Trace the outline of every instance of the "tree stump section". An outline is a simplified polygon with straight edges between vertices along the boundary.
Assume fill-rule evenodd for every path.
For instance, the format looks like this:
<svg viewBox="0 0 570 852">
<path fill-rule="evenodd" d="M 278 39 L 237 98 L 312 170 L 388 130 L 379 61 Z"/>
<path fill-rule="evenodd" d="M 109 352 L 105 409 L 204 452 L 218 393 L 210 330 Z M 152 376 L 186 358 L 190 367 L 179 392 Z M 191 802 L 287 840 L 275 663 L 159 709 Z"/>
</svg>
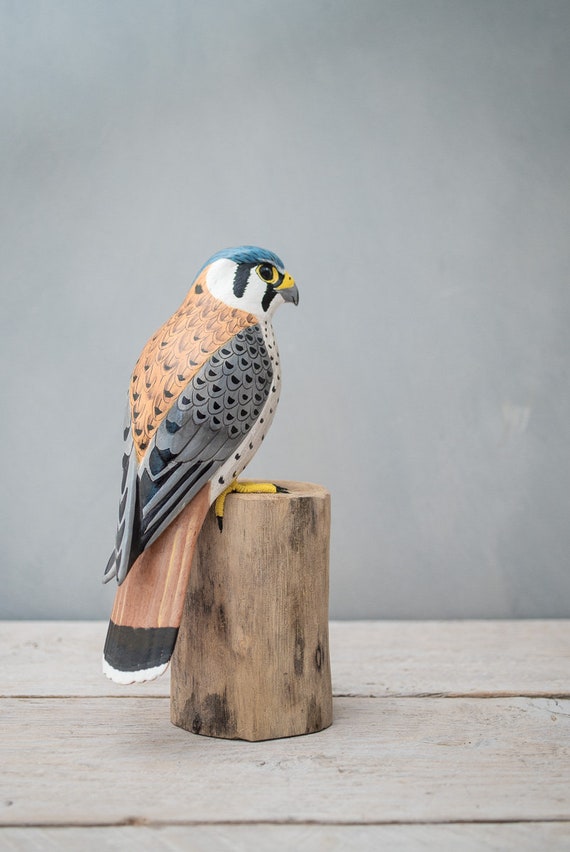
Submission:
<svg viewBox="0 0 570 852">
<path fill-rule="evenodd" d="M 223 532 L 219 530 L 212 508 L 208 514 L 196 546 L 180 630 L 172 663 L 171 698 L 172 723 L 196 734 L 253 741 L 301 735 L 322 730 L 332 724 L 332 700 L 328 632 L 328 578 L 330 515 L 330 495 L 322 486 L 293 482 L 278 482 L 290 492 L 285 494 L 232 494 L 226 499 Z"/>
</svg>

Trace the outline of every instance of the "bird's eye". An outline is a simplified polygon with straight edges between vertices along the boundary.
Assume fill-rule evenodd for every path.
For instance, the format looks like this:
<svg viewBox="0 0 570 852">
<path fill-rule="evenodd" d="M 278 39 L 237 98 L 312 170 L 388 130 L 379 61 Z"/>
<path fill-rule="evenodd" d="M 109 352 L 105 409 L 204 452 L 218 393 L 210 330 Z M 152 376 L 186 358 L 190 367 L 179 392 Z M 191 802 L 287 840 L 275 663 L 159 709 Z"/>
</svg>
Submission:
<svg viewBox="0 0 570 852">
<path fill-rule="evenodd" d="M 278 279 L 278 273 L 276 269 L 272 265 L 268 264 L 260 264 L 257 268 L 257 272 L 261 279 L 267 283 L 272 284 L 276 283 Z"/>
</svg>

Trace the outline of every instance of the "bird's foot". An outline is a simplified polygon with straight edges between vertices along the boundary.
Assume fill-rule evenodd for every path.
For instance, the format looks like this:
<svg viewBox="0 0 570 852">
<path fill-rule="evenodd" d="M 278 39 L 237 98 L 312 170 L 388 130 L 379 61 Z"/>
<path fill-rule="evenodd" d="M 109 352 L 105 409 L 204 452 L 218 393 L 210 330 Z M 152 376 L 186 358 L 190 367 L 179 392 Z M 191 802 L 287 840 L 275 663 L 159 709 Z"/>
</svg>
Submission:
<svg viewBox="0 0 570 852">
<path fill-rule="evenodd" d="M 266 493 L 270 494 L 283 493 L 288 493 L 288 489 L 273 483 L 265 482 L 241 482 L 236 479 L 218 496 L 215 502 L 215 513 L 220 531 L 223 531 L 223 521 L 225 501 L 228 495 L 232 493 Z"/>
</svg>

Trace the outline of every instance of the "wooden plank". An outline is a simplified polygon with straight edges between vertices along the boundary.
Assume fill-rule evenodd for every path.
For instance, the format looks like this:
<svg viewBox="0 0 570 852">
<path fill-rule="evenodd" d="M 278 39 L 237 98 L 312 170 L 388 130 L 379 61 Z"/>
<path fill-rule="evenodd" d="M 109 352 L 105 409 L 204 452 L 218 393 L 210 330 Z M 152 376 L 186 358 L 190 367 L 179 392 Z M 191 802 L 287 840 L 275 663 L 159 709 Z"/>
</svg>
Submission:
<svg viewBox="0 0 570 852">
<path fill-rule="evenodd" d="M 570 824 L 563 822 L 551 823 L 351 826 L 335 825 L 261 825 L 155 826 L 36 828 L 0 828 L 0 847 L 7 852 L 78 852 L 102 852 L 132 849 L 138 852 L 189 852 L 212 852 L 216 850 L 231 850 L 235 852 L 249 852 L 262 849 L 274 852 L 321 852 L 344 852 L 348 849 L 357 849 L 361 852 L 376 852 L 380 849 L 401 852 L 420 849 L 441 852 L 518 852 L 535 852 L 539 850 L 570 850 Z"/>
<path fill-rule="evenodd" d="M 257 743 L 197 737 L 169 724 L 169 699 L 133 699 L 67 698 L 2 699 L 1 708 L 4 739 L 0 756 L 0 823 L 6 825 L 112 824 L 144 821 L 179 822 L 335 822 L 344 823 L 566 820 L 570 818 L 570 701 L 542 699 L 336 699 L 334 725 L 323 732 L 302 737 Z"/>
<path fill-rule="evenodd" d="M 331 627 L 331 653 L 334 695 L 406 696 L 436 695 L 449 696 L 570 696 L 570 620 L 468 621 L 438 622 L 332 622 Z"/>
<path fill-rule="evenodd" d="M 568 696 L 570 692 L 570 620 L 528 620 L 520 621 L 402 622 L 331 622 L 330 635 L 333 687 L 334 695 L 404 696 L 409 695 L 490 695 Z M 169 673 L 157 681 L 140 686 L 120 687 L 101 676 L 100 662 L 106 630 L 105 622 L 5 622 L 0 622 L 0 649 L 3 661 L 3 675 L 0 690 L 3 695 L 165 696 L 169 694 Z"/>
</svg>

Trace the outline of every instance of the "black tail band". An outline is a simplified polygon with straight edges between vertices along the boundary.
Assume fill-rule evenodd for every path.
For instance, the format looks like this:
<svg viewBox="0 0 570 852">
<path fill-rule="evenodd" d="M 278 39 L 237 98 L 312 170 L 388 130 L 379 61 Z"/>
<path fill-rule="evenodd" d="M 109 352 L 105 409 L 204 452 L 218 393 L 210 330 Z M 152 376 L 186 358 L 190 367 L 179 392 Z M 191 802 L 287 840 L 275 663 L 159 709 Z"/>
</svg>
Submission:
<svg viewBox="0 0 570 852">
<path fill-rule="evenodd" d="M 104 650 L 104 658 L 111 667 L 119 671 L 132 672 L 153 668 L 167 663 L 170 659 L 174 649 L 179 628 L 171 627 L 136 628 L 117 624 L 110 620 Z"/>
</svg>

